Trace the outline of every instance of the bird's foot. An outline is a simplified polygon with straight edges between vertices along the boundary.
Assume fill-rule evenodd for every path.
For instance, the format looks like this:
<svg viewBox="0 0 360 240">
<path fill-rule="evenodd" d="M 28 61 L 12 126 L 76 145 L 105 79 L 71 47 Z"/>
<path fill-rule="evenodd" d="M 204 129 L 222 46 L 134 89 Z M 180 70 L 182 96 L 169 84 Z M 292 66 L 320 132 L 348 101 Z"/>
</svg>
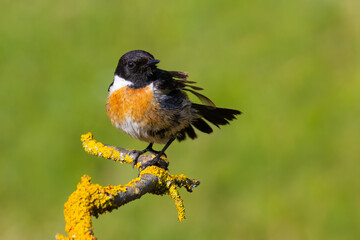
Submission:
<svg viewBox="0 0 360 240">
<path fill-rule="evenodd" d="M 160 154 L 161 154 L 161 151 L 157 151 L 152 149 L 147 151 L 151 153 L 154 155 L 156 155 L 156 157 Z M 167 158 L 167 156 L 164 152 L 162 155 L 166 156 L 164 157 Z M 159 158 L 160 160 L 160 157 Z"/>
<path fill-rule="evenodd" d="M 161 154 L 161 151 L 157 151 L 152 148 L 152 145 L 150 145 L 145 149 L 148 153 L 149 152 L 157 156 L 157 155 Z M 166 157 L 168 156 L 164 153 L 162 154 Z"/>
<path fill-rule="evenodd" d="M 147 152 L 147 150 L 146 149 L 141 151 L 135 150 L 130 151 L 128 155 L 133 156 L 132 159 L 133 157 L 133 163 L 132 161 L 133 168 L 138 162 L 138 160 L 141 155 Z"/>
<path fill-rule="evenodd" d="M 165 160 L 160 159 L 161 155 L 159 154 L 151 160 L 144 163 L 140 166 L 140 171 L 144 170 L 145 169 L 150 166 L 155 166 L 165 169 L 163 170 L 168 170 L 168 165 L 170 164 L 164 161 Z M 164 153 L 165 157 L 167 156 Z"/>
</svg>

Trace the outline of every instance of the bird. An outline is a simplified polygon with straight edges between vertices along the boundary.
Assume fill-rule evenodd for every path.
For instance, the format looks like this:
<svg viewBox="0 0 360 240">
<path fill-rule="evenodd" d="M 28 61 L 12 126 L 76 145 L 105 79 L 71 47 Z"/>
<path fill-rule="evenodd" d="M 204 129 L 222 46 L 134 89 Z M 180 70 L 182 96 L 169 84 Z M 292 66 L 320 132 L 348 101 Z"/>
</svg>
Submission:
<svg viewBox="0 0 360 240">
<path fill-rule="evenodd" d="M 242 114 L 239 110 L 217 107 L 209 98 L 198 92 L 203 89 L 195 85 L 197 82 L 187 81 L 188 75 L 186 72 L 176 71 L 168 71 L 158 68 L 159 60 L 155 59 L 153 55 L 143 50 L 134 50 L 128 52 L 121 56 L 116 67 L 113 80 L 108 89 L 108 96 L 106 102 L 106 111 L 112 124 L 117 128 L 133 138 L 149 143 L 149 145 L 142 151 L 134 150 L 131 152 L 135 155 L 134 164 L 143 153 L 149 152 L 155 155 L 153 159 L 141 165 L 141 170 L 152 165 L 157 165 L 166 169 L 168 167 L 160 164 L 160 158 L 165 152 L 175 139 L 182 141 L 188 137 L 192 139 L 198 138 L 194 128 L 204 133 L 211 134 L 213 130 L 209 123 L 217 127 L 228 124 L 232 120 L 236 119 L 236 115 Z M 187 93 L 193 94 L 200 100 L 202 104 L 195 103 L 190 100 Z M 153 149 L 153 143 L 160 144 L 166 144 L 159 152 Z"/>
</svg>

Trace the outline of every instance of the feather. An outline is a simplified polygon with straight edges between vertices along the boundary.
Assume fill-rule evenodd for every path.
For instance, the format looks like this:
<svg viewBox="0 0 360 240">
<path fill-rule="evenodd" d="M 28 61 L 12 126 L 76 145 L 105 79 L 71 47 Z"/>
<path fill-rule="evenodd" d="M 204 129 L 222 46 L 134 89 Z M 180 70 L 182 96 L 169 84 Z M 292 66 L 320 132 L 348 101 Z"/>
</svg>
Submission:
<svg viewBox="0 0 360 240">
<path fill-rule="evenodd" d="M 224 125 L 229 124 L 229 121 L 236 119 L 236 115 L 242 114 L 241 113 L 241 112 L 237 110 L 233 109 L 219 108 L 211 108 L 211 107 L 198 104 L 192 103 L 192 108 L 198 111 L 199 114 L 208 121 L 215 125 L 215 126 L 219 127 L 219 125 Z"/>
<path fill-rule="evenodd" d="M 182 90 L 188 91 L 195 95 L 202 103 L 208 106 L 214 107 L 215 108 L 216 106 L 210 99 L 205 96 L 190 89 L 183 88 L 185 89 Z"/>
<path fill-rule="evenodd" d="M 195 139 L 197 136 L 192 126 L 190 124 L 185 130 L 187 134 L 191 139 Z"/>
<path fill-rule="evenodd" d="M 212 128 L 202 119 L 200 118 L 198 119 L 197 119 L 193 122 L 192 123 L 193 126 L 202 132 L 206 133 L 210 134 L 209 133 L 213 132 Z"/>
<path fill-rule="evenodd" d="M 188 83 L 193 84 L 197 83 L 198 82 L 184 80 L 180 79 L 176 79 L 176 81 L 186 84 Z"/>
<path fill-rule="evenodd" d="M 186 81 L 188 77 L 188 73 L 187 72 L 173 71 L 168 71 L 172 77 L 181 79 Z"/>
<path fill-rule="evenodd" d="M 185 84 L 186 87 L 189 87 L 195 90 L 202 90 L 204 89 L 196 86 L 194 86 Z"/>
</svg>

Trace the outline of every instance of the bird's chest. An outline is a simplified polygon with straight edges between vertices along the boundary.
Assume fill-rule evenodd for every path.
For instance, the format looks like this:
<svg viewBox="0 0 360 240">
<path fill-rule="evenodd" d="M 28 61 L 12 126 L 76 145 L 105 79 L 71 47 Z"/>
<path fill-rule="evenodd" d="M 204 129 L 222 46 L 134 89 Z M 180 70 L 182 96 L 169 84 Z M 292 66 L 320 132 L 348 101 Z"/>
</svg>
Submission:
<svg viewBox="0 0 360 240">
<path fill-rule="evenodd" d="M 150 126 L 162 120 L 158 114 L 159 105 L 154 97 L 153 91 L 150 85 L 144 88 L 135 89 L 125 86 L 111 93 L 107 100 L 106 107 L 108 115 L 113 125 L 118 128 L 126 132 L 131 135 L 135 135 L 139 132 L 145 127 Z"/>
</svg>

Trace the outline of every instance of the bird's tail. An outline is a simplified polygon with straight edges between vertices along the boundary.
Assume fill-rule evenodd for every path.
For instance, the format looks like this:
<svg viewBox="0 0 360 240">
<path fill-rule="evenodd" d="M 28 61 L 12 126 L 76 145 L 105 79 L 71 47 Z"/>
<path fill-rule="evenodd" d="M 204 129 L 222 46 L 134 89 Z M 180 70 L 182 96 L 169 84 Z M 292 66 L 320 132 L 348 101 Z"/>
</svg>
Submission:
<svg viewBox="0 0 360 240">
<path fill-rule="evenodd" d="M 185 138 L 185 133 L 192 139 L 196 138 L 197 136 L 192 126 L 201 131 L 202 132 L 210 134 L 213 130 L 205 120 L 213 124 L 218 127 L 224 125 L 229 124 L 229 121 L 236 119 L 236 115 L 242 114 L 237 110 L 233 109 L 221 108 L 203 105 L 192 103 L 192 107 L 195 111 L 200 117 L 195 119 L 191 124 L 192 124 L 182 131 L 184 131 L 182 137 L 178 137 L 179 142 Z"/>
<path fill-rule="evenodd" d="M 229 124 L 229 121 L 236 119 L 236 115 L 242 114 L 241 113 L 241 112 L 237 110 L 233 109 L 221 108 L 202 105 L 193 103 L 192 106 L 202 117 L 216 126 Z"/>
</svg>

